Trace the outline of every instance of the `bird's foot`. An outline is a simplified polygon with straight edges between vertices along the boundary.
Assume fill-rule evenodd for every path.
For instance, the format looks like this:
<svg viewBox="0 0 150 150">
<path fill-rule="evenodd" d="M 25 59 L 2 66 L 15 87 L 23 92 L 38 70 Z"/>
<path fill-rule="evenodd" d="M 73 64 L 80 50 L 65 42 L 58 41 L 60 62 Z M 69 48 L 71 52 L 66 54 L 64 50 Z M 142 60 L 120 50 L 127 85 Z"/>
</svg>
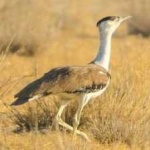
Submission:
<svg viewBox="0 0 150 150">
<path fill-rule="evenodd" d="M 76 134 L 80 135 L 80 136 L 88 142 L 92 142 L 91 141 L 87 135 L 87 134 L 79 130 L 76 130 L 75 134 L 74 132 L 73 134 L 73 138 L 76 138 Z"/>
</svg>

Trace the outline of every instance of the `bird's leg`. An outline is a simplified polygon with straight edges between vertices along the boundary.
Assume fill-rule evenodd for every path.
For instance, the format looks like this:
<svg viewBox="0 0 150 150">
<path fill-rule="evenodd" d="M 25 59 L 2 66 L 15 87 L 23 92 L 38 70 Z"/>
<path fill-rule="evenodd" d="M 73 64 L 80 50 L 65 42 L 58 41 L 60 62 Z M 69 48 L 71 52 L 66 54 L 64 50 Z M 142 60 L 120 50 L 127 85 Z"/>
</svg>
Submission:
<svg viewBox="0 0 150 150">
<path fill-rule="evenodd" d="M 79 101 L 79 103 L 76 113 L 74 117 L 73 126 L 73 136 L 74 134 L 74 137 L 77 132 L 77 128 L 80 122 L 81 114 L 82 111 L 84 106 L 86 105 L 89 99 L 88 99 L 85 97 L 83 97 L 83 99 Z"/>
<path fill-rule="evenodd" d="M 62 121 L 61 116 L 62 113 L 64 109 L 67 105 L 69 103 L 64 103 L 66 104 L 61 105 L 56 115 L 54 121 L 54 125 L 57 132 L 59 129 L 59 122 L 61 122 Z"/>
<path fill-rule="evenodd" d="M 83 107 L 84 107 L 82 103 L 79 103 L 79 105 L 76 113 L 74 117 L 73 124 L 73 136 L 75 136 L 77 129 L 78 125 L 79 125 L 81 113 L 83 109 Z"/>
<path fill-rule="evenodd" d="M 63 111 L 67 105 L 68 103 L 61 105 L 58 111 L 56 116 L 55 117 L 54 124 L 57 131 L 59 129 L 59 125 L 60 125 L 69 130 L 73 131 L 73 127 L 66 123 L 61 119 L 61 115 Z M 78 130 L 76 130 L 76 133 L 81 136 L 88 141 L 90 141 L 86 134 L 85 133 Z"/>
<path fill-rule="evenodd" d="M 64 122 L 60 117 L 59 124 L 60 125 L 71 131 L 73 131 L 73 127 Z M 85 133 L 78 130 L 76 130 L 76 133 L 82 137 L 89 142 L 90 142 L 90 140 L 86 134 Z"/>
</svg>

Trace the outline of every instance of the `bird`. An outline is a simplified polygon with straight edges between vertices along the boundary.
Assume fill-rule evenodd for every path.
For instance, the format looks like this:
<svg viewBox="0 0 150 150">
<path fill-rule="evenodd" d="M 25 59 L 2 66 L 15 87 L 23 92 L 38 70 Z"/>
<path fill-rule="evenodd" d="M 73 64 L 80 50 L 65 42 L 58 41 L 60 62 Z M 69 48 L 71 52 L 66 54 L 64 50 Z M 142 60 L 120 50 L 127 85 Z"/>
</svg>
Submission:
<svg viewBox="0 0 150 150">
<path fill-rule="evenodd" d="M 99 48 L 97 54 L 94 59 L 85 65 L 80 65 L 57 67 L 52 69 L 46 73 L 41 77 L 32 82 L 27 85 L 14 96 L 17 99 L 10 106 L 15 106 L 20 105 L 33 100 L 39 99 L 46 96 L 50 95 L 55 96 L 60 100 L 60 105 L 57 113 L 54 120 L 55 124 L 62 126 L 67 129 L 72 131 L 74 136 L 77 134 L 81 136 L 88 141 L 90 140 L 86 133 L 82 132 L 83 131 L 78 130 L 79 122 L 80 124 L 81 113 L 84 107 L 90 100 L 99 96 L 105 91 L 110 83 L 111 77 L 109 70 L 110 63 L 111 47 L 111 43 L 112 35 L 122 22 L 132 17 L 130 16 L 108 16 L 99 20 L 96 25 L 98 28 L 100 36 L 100 43 Z M 69 103 L 77 97 L 77 109 L 73 118 L 73 124 L 72 126 L 63 121 L 61 117 L 64 110 Z"/>
</svg>

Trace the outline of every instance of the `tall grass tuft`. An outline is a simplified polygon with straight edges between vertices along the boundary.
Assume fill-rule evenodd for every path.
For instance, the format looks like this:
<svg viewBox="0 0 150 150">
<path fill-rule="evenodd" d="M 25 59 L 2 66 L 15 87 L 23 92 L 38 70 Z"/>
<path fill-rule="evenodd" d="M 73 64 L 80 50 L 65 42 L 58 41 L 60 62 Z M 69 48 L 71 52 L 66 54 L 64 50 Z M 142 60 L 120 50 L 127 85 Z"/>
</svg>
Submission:
<svg viewBox="0 0 150 150">
<path fill-rule="evenodd" d="M 52 124 L 53 116 L 54 118 L 54 113 L 50 108 L 49 104 L 44 101 L 40 102 L 35 102 L 35 104 L 34 105 L 30 104 L 28 104 L 24 112 L 21 111 L 14 108 L 11 108 L 9 114 L 9 116 L 14 123 L 17 127 L 15 130 L 16 132 L 19 131 L 36 131 L 44 129 L 48 129 Z"/>
</svg>

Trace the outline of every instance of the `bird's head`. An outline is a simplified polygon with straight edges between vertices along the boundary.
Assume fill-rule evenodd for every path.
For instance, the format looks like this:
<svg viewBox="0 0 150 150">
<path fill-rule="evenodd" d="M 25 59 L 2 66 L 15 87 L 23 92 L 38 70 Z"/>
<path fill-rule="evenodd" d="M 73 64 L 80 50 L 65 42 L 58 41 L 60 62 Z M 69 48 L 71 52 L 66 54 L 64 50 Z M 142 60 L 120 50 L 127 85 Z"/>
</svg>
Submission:
<svg viewBox="0 0 150 150">
<path fill-rule="evenodd" d="M 108 34 L 113 34 L 114 31 L 118 28 L 121 23 L 122 22 L 132 17 L 132 16 L 121 17 L 117 16 L 110 16 L 106 17 L 102 19 L 97 22 L 97 27 L 99 27 L 101 33 L 102 32 Z"/>
</svg>

